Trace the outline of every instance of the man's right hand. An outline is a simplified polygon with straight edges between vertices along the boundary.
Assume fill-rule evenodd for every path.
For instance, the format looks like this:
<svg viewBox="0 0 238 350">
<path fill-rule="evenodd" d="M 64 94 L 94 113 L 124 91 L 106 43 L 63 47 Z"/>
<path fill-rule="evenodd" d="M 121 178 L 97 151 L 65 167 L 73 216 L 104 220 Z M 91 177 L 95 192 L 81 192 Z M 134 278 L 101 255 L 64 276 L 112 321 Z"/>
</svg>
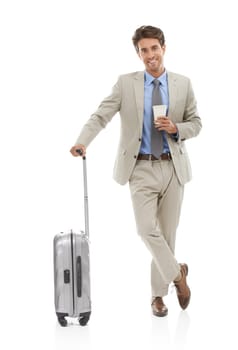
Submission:
<svg viewBox="0 0 238 350">
<path fill-rule="evenodd" d="M 86 154 L 86 150 L 85 146 L 81 144 L 78 144 L 74 146 L 70 149 L 71 154 L 76 157 L 78 156 L 85 156 Z M 82 154 L 81 155 L 76 151 L 80 149 L 82 152 Z"/>
</svg>

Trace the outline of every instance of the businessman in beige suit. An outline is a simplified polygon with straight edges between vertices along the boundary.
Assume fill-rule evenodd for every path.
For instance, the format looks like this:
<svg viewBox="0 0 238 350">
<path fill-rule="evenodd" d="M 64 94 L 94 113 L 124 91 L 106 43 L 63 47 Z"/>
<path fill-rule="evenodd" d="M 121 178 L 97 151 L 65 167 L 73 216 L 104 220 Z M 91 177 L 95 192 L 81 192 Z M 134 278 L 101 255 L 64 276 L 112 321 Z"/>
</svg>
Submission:
<svg viewBox="0 0 238 350">
<path fill-rule="evenodd" d="M 169 286 L 172 281 L 175 285 L 179 303 L 182 309 L 186 309 L 190 300 L 191 292 L 187 283 L 188 265 L 177 262 L 174 256 L 176 231 L 179 221 L 181 207 L 183 198 L 184 184 L 191 179 L 191 169 L 185 145 L 185 140 L 197 136 L 201 128 L 201 121 L 198 115 L 194 93 L 189 78 L 167 71 L 164 66 L 164 55 L 166 49 L 164 35 L 161 29 L 150 26 L 142 26 L 135 31 L 132 40 L 137 53 L 144 64 L 145 71 L 121 75 L 114 86 L 110 95 L 102 101 L 99 107 L 84 126 L 75 144 L 71 149 L 72 156 L 78 156 L 77 149 L 81 149 L 84 155 L 89 144 L 107 124 L 118 111 L 121 118 L 121 129 L 120 140 L 114 168 L 114 178 L 119 184 L 123 185 L 129 182 L 132 201 L 138 233 L 151 253 L 152 259 L 151 267 L 152 307 L 153 315 L 161 317 L 167 315 L 168 310 L 162 298 L 167 295 Z M 160 95 L 160 104 L 166 105 L 166 112 L 162 115 L 153 114 L 154 94 Z M 160 138 L 162 147 L 159 154 L 152 144 L 152 131 L 156 133 L 154 138 Z"/>
</svg>

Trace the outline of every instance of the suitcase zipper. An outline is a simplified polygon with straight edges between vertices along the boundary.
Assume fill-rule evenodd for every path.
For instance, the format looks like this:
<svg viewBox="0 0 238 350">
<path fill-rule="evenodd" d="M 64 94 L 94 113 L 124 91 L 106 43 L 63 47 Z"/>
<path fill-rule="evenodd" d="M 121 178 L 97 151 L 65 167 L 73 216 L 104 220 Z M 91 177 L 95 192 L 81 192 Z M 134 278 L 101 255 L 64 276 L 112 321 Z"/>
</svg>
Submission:
<svg viewBox="0 0 238 350">
<path fill-rule="evenodd" d="M 74 255 L 73 238 L 73 234 L 72 229 L 70 234 L 71 240 L 71 254 L 72 270 L 72 296 L 73 310 L 73 314 L 75 314 L 75 298 L 74 287 L 75 289 L 74 282 Z"/>
</svg>

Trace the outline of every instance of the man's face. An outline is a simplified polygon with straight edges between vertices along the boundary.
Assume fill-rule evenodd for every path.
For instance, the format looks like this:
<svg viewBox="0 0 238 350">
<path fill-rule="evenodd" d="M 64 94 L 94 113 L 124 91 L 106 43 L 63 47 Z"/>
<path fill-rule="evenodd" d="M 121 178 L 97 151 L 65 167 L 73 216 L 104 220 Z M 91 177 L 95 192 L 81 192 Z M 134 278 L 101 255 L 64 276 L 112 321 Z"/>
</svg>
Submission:
<svg viewBox="0 0 238 350">
<path fill-rule="evenodd" d="M 140 58 L 143 62 L 145 66 L 146 71 L 149 73 L 153 76 L 157 77 L 163 73 L 164 69 L 163 58 L 165 51 L 165 45 L 161 47 L 161 46 L 158 39 L 152 38 L 143 38 L 145 39 L 141 39 L 138 43 L 138 54 Z"/>
</svg>

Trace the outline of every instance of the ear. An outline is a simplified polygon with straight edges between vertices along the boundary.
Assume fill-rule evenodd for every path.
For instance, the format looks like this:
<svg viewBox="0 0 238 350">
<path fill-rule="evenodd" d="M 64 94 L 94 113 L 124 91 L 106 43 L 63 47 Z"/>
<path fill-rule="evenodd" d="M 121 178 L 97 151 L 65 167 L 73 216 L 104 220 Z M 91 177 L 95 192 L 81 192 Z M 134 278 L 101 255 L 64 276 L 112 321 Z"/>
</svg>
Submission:
<svg viewBox="0 0 238 350">
<path fill-rule="evenodd" d="M 166 45 L 165 44 L 162 46 L 163 54 L 165 54 L 166 49 Z"/>
</svg>

